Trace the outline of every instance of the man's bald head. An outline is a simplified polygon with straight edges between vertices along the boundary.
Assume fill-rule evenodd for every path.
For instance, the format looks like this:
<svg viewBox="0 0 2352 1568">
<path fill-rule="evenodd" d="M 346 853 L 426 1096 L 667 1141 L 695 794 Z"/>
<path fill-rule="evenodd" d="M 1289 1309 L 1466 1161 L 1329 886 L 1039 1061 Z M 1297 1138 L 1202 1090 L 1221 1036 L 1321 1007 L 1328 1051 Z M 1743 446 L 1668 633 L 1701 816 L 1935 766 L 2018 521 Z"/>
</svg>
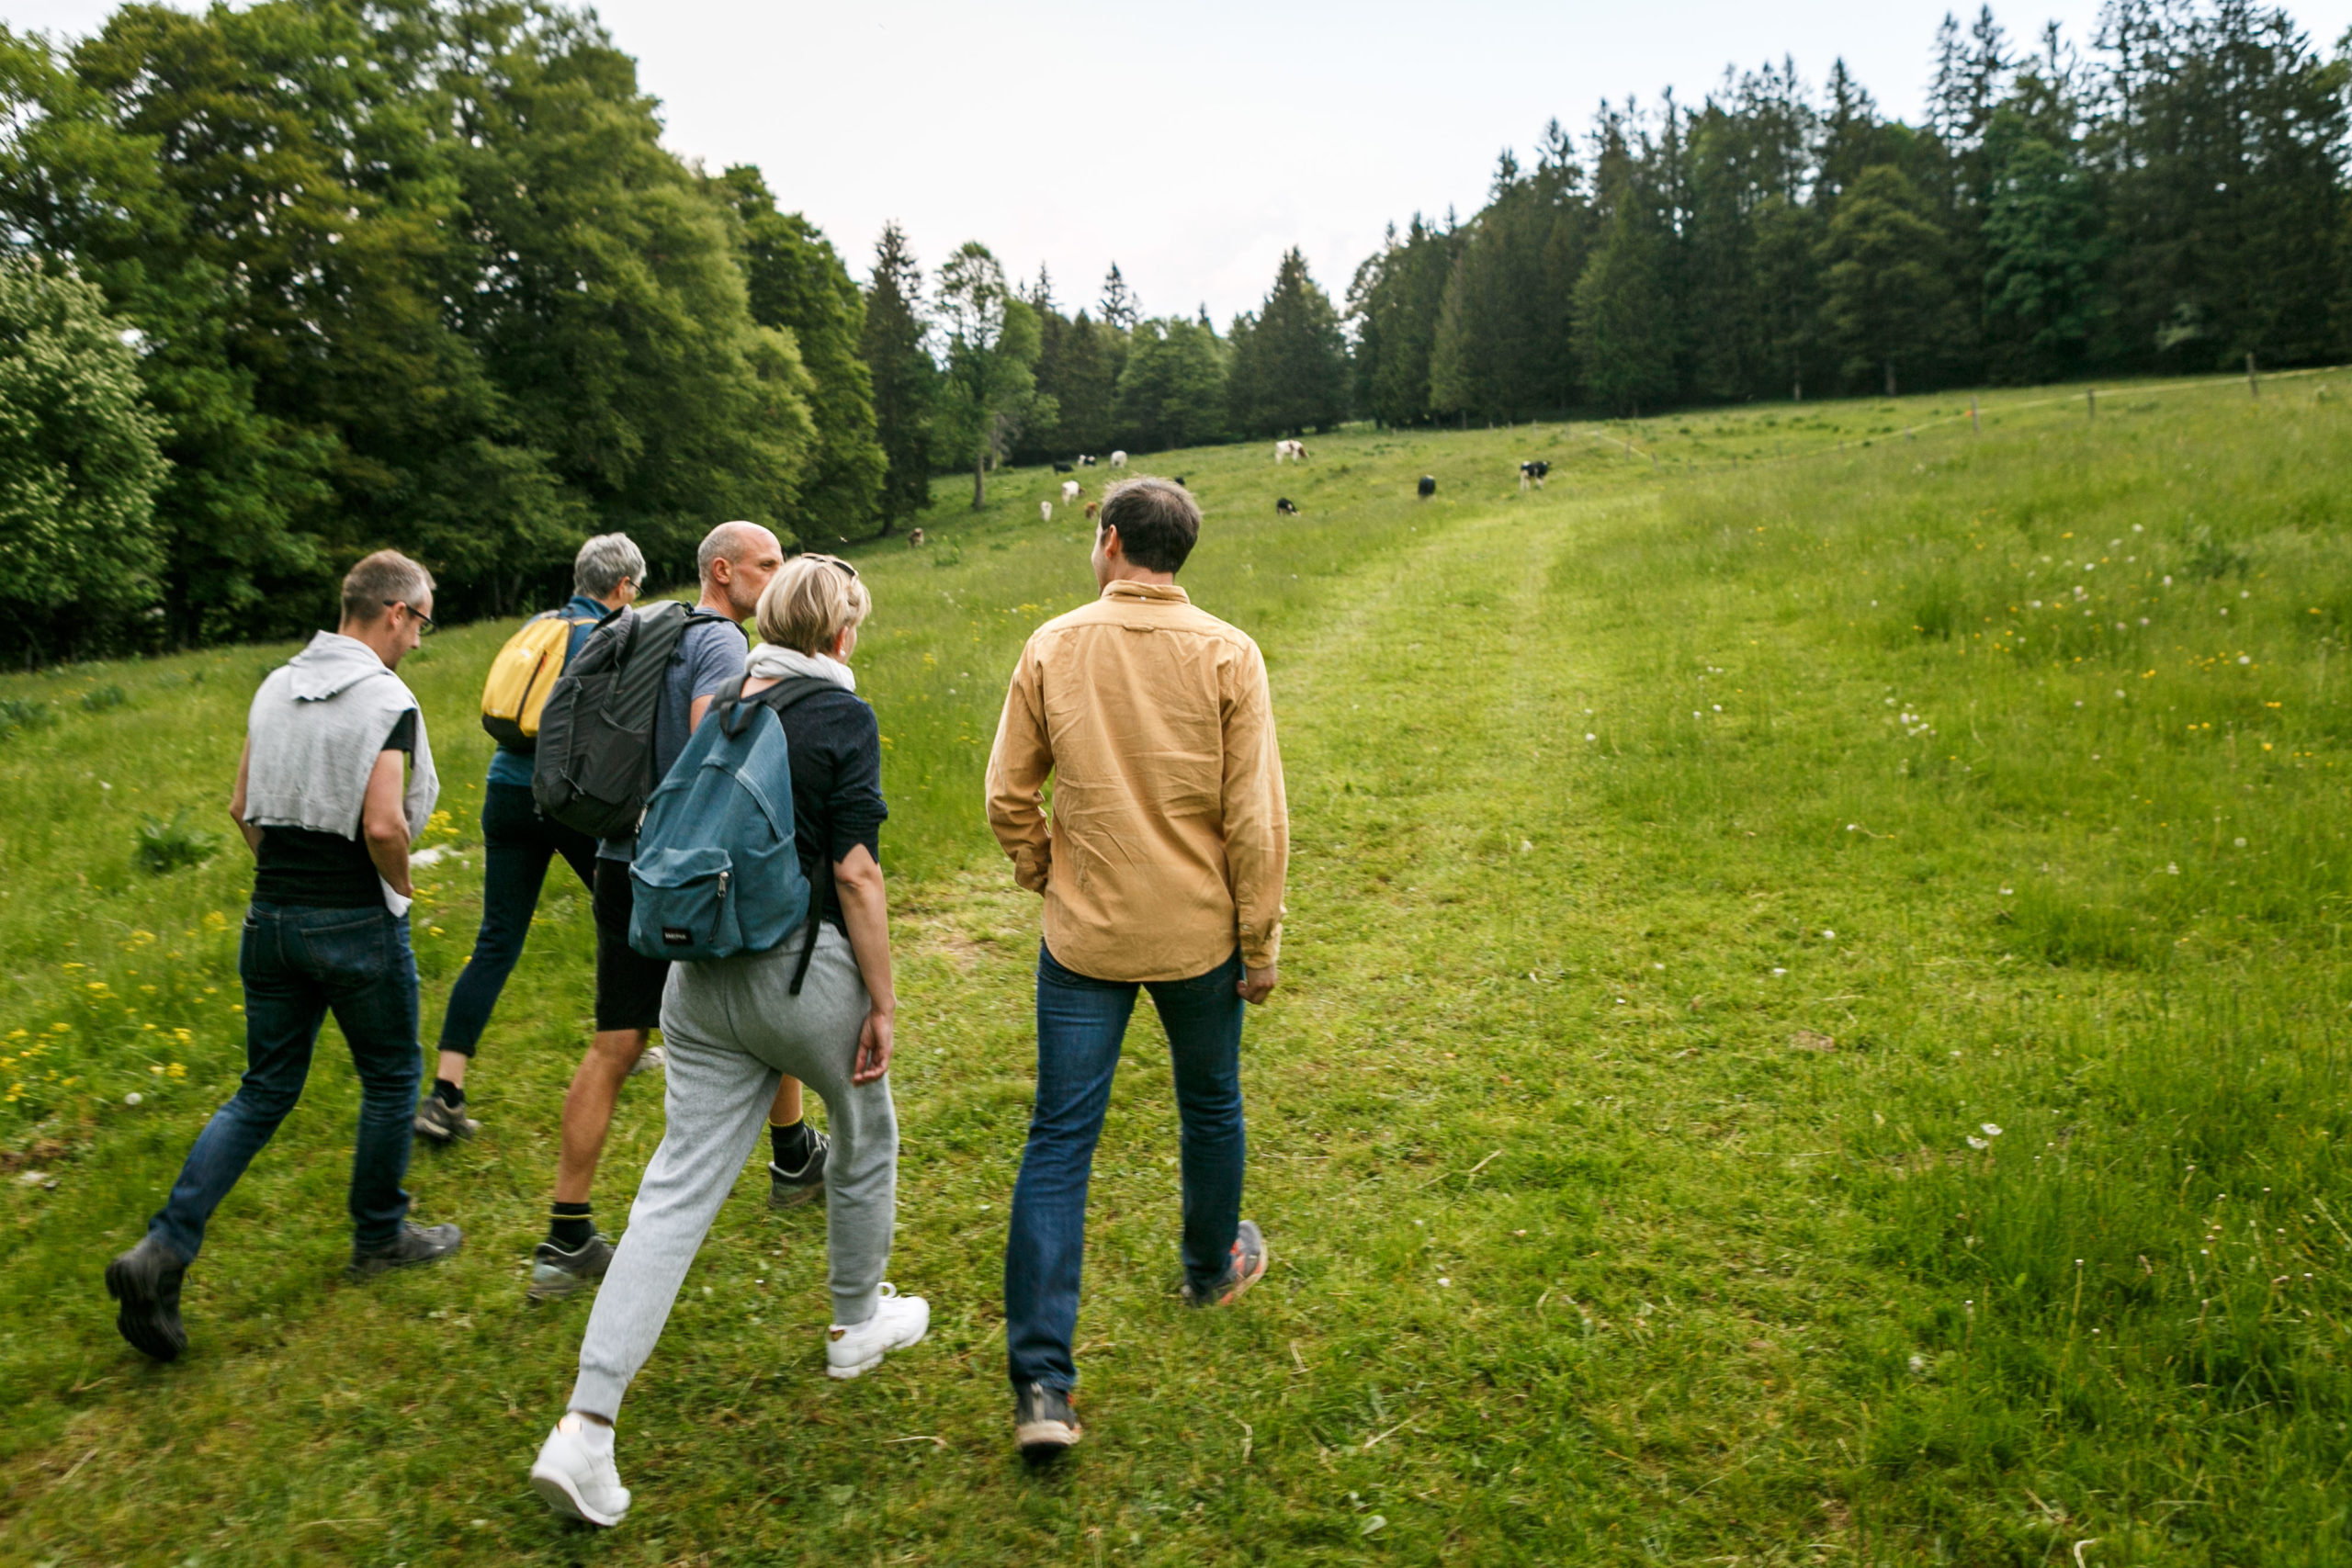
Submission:
<svg viewBox="0 0 2352 1568">
<path fill-rule="evenodd" d="M 702 605 L 727 614 L 741 623 L 755 612 L 760 595 L 783 562 L 782 545 L 769 529 L 751 522 L 738 520 L 719 524 L 707 534 L 697 550 Z"/>
</svg>

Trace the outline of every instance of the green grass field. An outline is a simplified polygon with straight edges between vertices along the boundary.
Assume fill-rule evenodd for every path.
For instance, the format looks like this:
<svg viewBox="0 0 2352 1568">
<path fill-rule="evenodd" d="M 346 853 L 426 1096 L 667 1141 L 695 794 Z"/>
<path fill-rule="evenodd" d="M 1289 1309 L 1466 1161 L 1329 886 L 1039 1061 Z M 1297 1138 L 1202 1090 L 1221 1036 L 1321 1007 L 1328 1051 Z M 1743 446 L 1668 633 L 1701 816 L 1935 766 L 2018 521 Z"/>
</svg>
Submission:
<svg viewBox="0 0 2352 1568">
<path fill-rule="evenodd" d="M 604 1536 L 557 1525 L 523 1477 L 569 1386 L 585 1307 L 522 1299 L 591 992 L 586 898 L 556 881 L 469 1084 L 483 1137 L 413 1161 L 419 1218 L 467 1226 L 455 1263 L 357 1288 L 340 1278 L 353 1078 L 330 1039 L 305 1103 L 223 1209 L 188 1285 L 189 1356 L 156 1368 L 116 1339 L 98 1270 L 140 1228 L 242 1060 L 233 939 L 250 869 L 240 847 L 162 873 L 135 859 L 143 820 L 220 833 L 244 703 L 280 647 L 0 679 L 0 1562 L 33 1563 L 1710 1563 L 2322 1564 L 2352 1562 L 2352 1195 L 2346 658 L 2352 649 L 2352 383 L 2319 377 L 2104 389 L 1988 397 L 1976 432 L 1964 397 L 1765 409 L 1618 425 L 1334 436 L 1278 471 L 1269 445 L 1156 456 L 1208 509 L 1187 587 L 1266 648 L 1285 751 L 1295 847 L 1282 992 L 1250 1021 L 1250 1194 L 1277 1261 L 1240 1311 L 1191 1314 L 1178 1302 L 1173 1115 L 1156 1025 L 1141 1013 L 1097 1168 L 1080 1351 L 1088 1442 L 1058 1473 L 1034 1477 L 1010 1453 L 999 1285 L 1004 1215 L 1026 1118 L 1035 921 L 982 824 L 978 783 L 1006 674 L 1028 628 L 1090 595 L 1083 521 L 1037 515 L 1054 476 L 1002 474 L 977 515 L 944 480 L 923 549 L 885 540 L 857 557 L 879 605 L 858 660 L 884 730 L 901 994 L 899 1287 L 933 1301 L 932 1339 L 853 1384 L 824 1378 L 821 1213 L 771 1217 L 754 1170 L 719 1221 L 620 1426 L 633 1517 Z M 447 783 L 416 932 L 430 1035 L 477 916 L 480 676 L 503 626 L 443 635 L 412 666 Z M 662 1131 L 657 1079 L 626 1095 L 597 1188 L 611 1227 Z M 1521 457 L 1555 462 L 1547 491 L 1516 493 Z"/>
</svg>

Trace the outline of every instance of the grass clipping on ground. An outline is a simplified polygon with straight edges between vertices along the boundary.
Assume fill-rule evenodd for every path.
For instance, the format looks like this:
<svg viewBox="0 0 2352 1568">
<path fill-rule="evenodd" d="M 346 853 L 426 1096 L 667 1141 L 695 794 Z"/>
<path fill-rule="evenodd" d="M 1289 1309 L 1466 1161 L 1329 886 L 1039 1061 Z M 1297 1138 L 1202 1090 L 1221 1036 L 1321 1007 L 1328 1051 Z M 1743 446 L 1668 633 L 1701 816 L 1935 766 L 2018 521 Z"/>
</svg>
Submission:
<svg viewBox="0 0 2352 1568">
<path fill-rule="evenodd" d="M 585 1306 L 529 1309 L 521 1297 L 590 998 L 587 897 L 560 866 L 469 1084 L 483 1137 L 413 1163 L 420 1216 L 468 1226 L 455 1263 L 361 1288 L 338 1280 L 353 1089 L 330 1028 L 307 1100 L 222 1211 L 189 1284 L 190 1357 L 153 1369 L 116 1340 L 96 1271 L 138 1229 L 240 1062 L 234 949 L 246 861 L 140 852 L 142 823 L 218 828 L 245 701 L 280 648 L 0 680 L 0 1112 L 12 1254 L 0 1277 L 0 1556 L 63 1562 L 2305 1562 L 2342 1561 L 2347 1413 L 2345 903 L 2352 887 L 2340 692 L 2352 596 L 2344 521 L 2352 432 L 2324 378 L 2170 388 L 1985 400 L 1980 432 L 1952 398 L 1455 434 L 1343 434 L 1278 472 L 1257 446 L 1169 456 L 1209 513 L 1187 587 L 1266 647 L 1287 763 L 1295 848 L 1282 993 L 1249 1021 L 1250 1193 L 1277 1261 L 1239 1311 L 1188 1314 L 1177 1300 L 1175 1130 L 1158 1027 L 1141 1009 L 1095 1170 L 1080 1353 L 1088 1441 L 1058 1476 L 1033 1479 L 1011 1458 L 999 1282 L 1005 1208 L 1026 1118 L 1035 915 L 987 841 L 977 782 L 1012 657 L 1033 625 L 1089 597 L 1084 532 L 1044 472 L 999 475 L 986 513 L 942 506 L 921 549 L 884 540 L 858 557 L 878 604 L 859 665 L 882 722 L 903 1013 L 894 1079 L 904 1140 L 896 1282 L 933 1303 L 932 1339 L 854 1384 L 822 1377 L 822 1213 L 770 1215 L 751 1161 L 622 1416 L 619 1460 L 639 1511 L 594 1542 L 557 1527 L 521 1480 L 568 1387 Z M 479 918 L 480 675 L 505 626 L 436 637 L 412 668 L 449 784 L 415 920 L 430 1032 Z M 662 1128 L 656 1078 L 628 1093 L 597 1184 L 611 1230 Z M 1551 458 L 1546 490 L 1519 493 L 1517 462 Z"/>
</svg>

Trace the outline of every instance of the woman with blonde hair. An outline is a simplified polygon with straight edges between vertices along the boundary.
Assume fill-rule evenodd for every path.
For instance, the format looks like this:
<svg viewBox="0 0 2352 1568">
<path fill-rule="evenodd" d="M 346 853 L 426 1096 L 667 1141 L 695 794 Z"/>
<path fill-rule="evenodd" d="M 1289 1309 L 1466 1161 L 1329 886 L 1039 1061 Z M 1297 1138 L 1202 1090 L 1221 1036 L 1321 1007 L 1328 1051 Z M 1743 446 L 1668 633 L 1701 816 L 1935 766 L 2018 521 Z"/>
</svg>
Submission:
<svg viewBox="0 0 2352 1568">
<path fill-rule="evenodd" d="M 661 1014 L 668 1053 L 665 1137 L 650 1164 L 585 1331 L 570 1409 L 548 1438 L 530 1473 L 534 1486 L 555 1510 L 605 1527 L 619 1522 L 630 1502 L 614 1467 L 613 1424 L 625 1389 L 652 1350 L 693 1258 L 755 1144 L 780 1077 L 793 1075 L 823 1099 L 832 1131 L 826 1187 L 832 1324 L 826 1336 L 827 1372 L 854 1378 L 927 1333 L 928 1305 L 883 1281 L 894 1226 L 897 1128 L 888 1080 L 896 1009 L 877 837 L 884 819 L 878 726 L 848 666 L 871 601 L 851 563 L 813 553 L 788 559 L 762 595 L 741 700 L 763 702 L 776 713 L 787 742 L 796 848 L 812 889 L 813 951 L 806 924 L 767 952 L 673 966 Z"/>
</svg>

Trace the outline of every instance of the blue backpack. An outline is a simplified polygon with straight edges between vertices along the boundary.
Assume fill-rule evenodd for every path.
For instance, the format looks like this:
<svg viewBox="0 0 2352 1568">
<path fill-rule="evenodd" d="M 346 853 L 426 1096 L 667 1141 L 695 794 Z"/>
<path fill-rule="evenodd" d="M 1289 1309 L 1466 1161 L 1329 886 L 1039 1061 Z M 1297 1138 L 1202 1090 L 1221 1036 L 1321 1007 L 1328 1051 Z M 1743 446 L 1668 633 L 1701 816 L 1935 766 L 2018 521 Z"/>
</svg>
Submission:
<svg viewBox="0 0 2352 1568">
<path fill-rule="evenodd" d="M 811 956 L 824 899 L 801 871 L 796 847 L 788 745 L 778 716 L 783 709 L 831 686 L 830 682 L 805 678 L 781 682 L 747 700 L 740 680 L 719 692 L 681 755 L 648 801 L 630 873 L 634 902 L 629 931 L 630 947 L 648 958 L 699 962 L 771 951 L 806 919 L 809 935 L 789 989 L 797 995 Z"/>
</svg>

